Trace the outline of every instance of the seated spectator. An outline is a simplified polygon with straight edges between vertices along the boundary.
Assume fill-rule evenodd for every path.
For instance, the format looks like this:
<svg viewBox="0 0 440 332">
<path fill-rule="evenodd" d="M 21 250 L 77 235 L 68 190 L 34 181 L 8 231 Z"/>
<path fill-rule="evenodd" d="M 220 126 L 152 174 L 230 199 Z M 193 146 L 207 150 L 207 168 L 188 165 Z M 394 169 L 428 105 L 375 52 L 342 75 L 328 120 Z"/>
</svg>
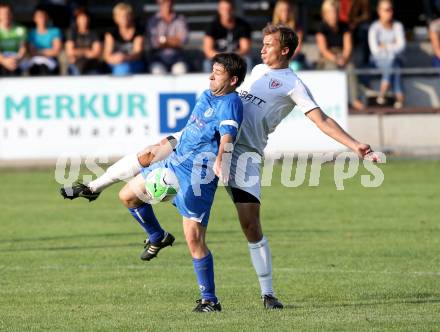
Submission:
<svg viewBox="0 0 440 332">
<path fill-rule="evenodd" d="M 318 69 L 344 69 L 348 70 L 348 77 L 349 97 L 351 105 L 357 110 L 362 110 L 364 105 L 359 98 L 359 87 L 356 76 L 353 73 L 353 66 L 350 60 L 352 52 L 352 42 L 350 30 L 347 25 L 338 20 L 338 6 L 337 2 L 330 0 L 325 0 L 322 5 L 321 9 L 323 21 L 318 30 L 316 37 L 318 47 L 321 57 L 318 64 Z"/>
<path fill-rule="evenodd" d="M 114 75 L 124 75 L 140 73 L 144 71 L 143 53 L 144 51 L 144 43 L 142 31 L 136 27 L 134 20 L 132 7 L 128 4 L 124 3 L 118 3 L 113 10 L 113 17 L 117 27 L 111 32 L 105 34 L 104 49 L 104 58 Z"/>
<path fill-rule="evenodd" d="M 7 4 L 0 4 L 0 76 L 13 76 L 20 75 L 21 72 L 20 67 L 20 62 L 26 54 L 26 48 L 25 44 L 27 35 L 24 27 L 13 24 L 13 15 L 11 6 Z"/>
<path fill-rule="evenodd" d="M 59 74 L 59 66 L 58 57 L 62 49 L 62 37 L 60 29 L 56 27 L 48 27 L 49 17 L 47 13 L 44 9 L 37 7 L 34 13 L 33 17 L 36 27 L 29 32 L 28 40 L 29 44 L 29 51 L 31 58 L 28 64 L 29 74 L 37 76 L 40 75 L 54 75 Z"/>
<path fill-rule="evenodd" d="M 401 77 L 398 69 L 402 67 L 401 55 L 405 47 L 405 37 L 403 25 L 399 22 L 393 19 L 393 3 L 389 0 L 379 0 L 377 7 L 379 19 L 372 24 L 369 31 L 369 45 L 374 65 L 382 71 L 382 76 L 379 94 L 377 98 L 377 103 L 382 106 L 385 102 L 385 98 L 392 82 L 396 100 L 394 104 L 395 109 L 403 106 L 404 97 L 402 89 Z"/>
<path fill-rule="evenodd" d="M 321 9 L 323 22 L 318 28 L 316 38 L 321 57 L 318 64 L 318 69 L 331 69 L 344 68 L 350 59 L 352 51 L 352 43 L 350 30 L 347 25 L 338 20 L 337 11 L 337 2 L 330 0 L 325 0 Z"/>
<path fill-rule="evenodd" d="M 218 4 L 218 14 L 215 20 L 208 26 L 206 34 L 204 38 L 203 48 L 206 59 L 204 63 L 204 71 L 209 73 L 212 69 L 212 64 L 211 60 L 217 53 L 226 52 L 235 52 L 244 58 L 247 64 L 248 71 L 252 68 L 251 51 L 251 29 L 249 24 L 242 19 L 235 16 L 235 11 L 234 2 L 231 0 L 220 0 Z"/>
<path fill-rule="evenodd" d="M 354 50 L 356 54 L 354 54 L 356 62 L 359 66 L 366 67 L 369 63 L 369 56 L 370 56 L 368 44 L 368 30 L 370 25 L 371 13 L 371 9 L 369 0 L 341 0 L 340 2 L 339 17 L 340 21 L 347 24 L 352 34 Z"/>
<path fill-rule="evenodd" d="M 150 71 L 154 74 L 164 74 L 170 72 L 173 74 L 183 74 L 188 71 L 188 67 L 184 59 L 183 46 L 186 42 L 188 37 L 188 30 L 185 17 L 182 15 L 178 15 L 173 11 L 173 0 L 157 0 L 159 7 L 158 13 L 148 21 L 147 28 L 147 35 L 151 48 L 152 46 Z"/>
<path fill-rule="evenodd" d="M 432 62 L 433 66 L 440 69 L 440 18 L 435 19 L 437 20 L 432 21 L 429 27 L 429 34 L 433 51 L 433 58 Z"/>
<path fill-rule="evenodd" d="M 294 30 L 298 37 L 298 47 L 297 47 L 289 65 L 292 70 L 298 70 L 303 69 L 307 67 L 304 54 L 301 53 L 302 43 L 304 35 L 303 31 L 301 27 L 296 24 L 294 9 L 289 0 L 278 0 L 275 5 L 274 9 L 273 14 L 272 24 L 277 25 L 282 24 Z"/>
<path fill-rule="evenodd" d="M 100 59 L 102 51 L 102 44 L 97 33 L 90 29 L 90 16 L 84 8 L 78 8 L 75 13 L 75 25 L 68 32 L 65 45 L 66 53 L 69 64 L 68 71 L 70 75 L 98 74 L 103 72 L 103 65 Z"/>
</svg>

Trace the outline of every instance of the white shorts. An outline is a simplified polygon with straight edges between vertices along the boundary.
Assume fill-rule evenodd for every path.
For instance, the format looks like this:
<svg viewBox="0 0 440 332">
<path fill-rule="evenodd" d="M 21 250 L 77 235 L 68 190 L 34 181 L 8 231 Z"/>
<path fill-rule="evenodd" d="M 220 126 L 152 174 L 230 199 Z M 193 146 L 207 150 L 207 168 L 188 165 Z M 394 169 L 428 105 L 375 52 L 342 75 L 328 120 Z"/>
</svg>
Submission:
<svg viewBox="0 0 440 332">
<path fill-rule="evenodd" d="M 254 152 L 242 152 L 234 151 L 231 162 L 230 175 L 230 181 L 228 182 L 228 186 L 240 189 L 252 195 L 260 201 L 261 186 L 260 182 L 261 178 L 260 172 L 261 168 L 262 158 L 258 153 Z"/>
</svg>

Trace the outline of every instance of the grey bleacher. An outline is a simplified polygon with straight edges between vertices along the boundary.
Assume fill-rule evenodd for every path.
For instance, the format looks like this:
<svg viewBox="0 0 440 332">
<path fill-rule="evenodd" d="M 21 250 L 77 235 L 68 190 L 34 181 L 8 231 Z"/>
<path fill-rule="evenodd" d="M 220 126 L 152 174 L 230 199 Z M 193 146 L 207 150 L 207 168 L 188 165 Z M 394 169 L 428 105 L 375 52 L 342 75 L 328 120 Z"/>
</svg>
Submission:
<svg viewBox="0 0 440 332">
<path fill-rule="evenodd" d="M 425 32 L 426 28 L 421 27 L 418 29 L 405 24 L 410 39 L 405 52 L 405 68 L 413 68 L 415 71 L 403 73 L 403 82 L 407 99 L 406 104 L 410 106 L 419 105 L 430 107 L 440 107 L 440 76 L 435 72 L 427 70 L 431 65 L 432 49 Z M 184 14 L 187 19 L 190 30 L 189 43 L 185 46 L 188 61 L 192 64 L 192 71 L 201 70 L 204 57 L 202 50 L 203 38 L 207 23 L 216 15 L 217 1 L 211 0 L 175 0 L 175 11 Z M 253 30 L 252 37 L 252 56 L 255 63 L 259 63 L 262 37 L 261 30 L 271 18 L 270 9 L 274 2 L 273 0 L 247 0 L 245 1 L 236 1 L 238 14 L 249 21 Z M 316 27 L 320 20 L 320 9 L 321 0 L 299 0 L 295 2 L 300 6 L 299 12 L 301 16 L 303 28 L 308 33 L 303 45 L 302 51 L 305 55 L 308 62 L 312 64 L 318 60 L 319 54 L 316 44 L 314 34 Z M 113 25 L 112 8 L 119 0 L 101 0 L 99 1 L 87 1 L 89 10 L 92 14 L 99 31 L 103 32 Z M 28 26 L 32 26 L 32 12 L 37 1 L 33 0 L 5 0 L 14 6 L 16 20 Z M 157 6 L 154 0 L 145 1 L 140 0 L 127 1 L 132 4 L 139 22 L 143 23 L 156 12 Z M 379 81 L 379 75 L 371 74 L 371 87 L 376 87 Z M 374 89 L 366 89 L 368 96 L 374 98 Z"/>
</svg>

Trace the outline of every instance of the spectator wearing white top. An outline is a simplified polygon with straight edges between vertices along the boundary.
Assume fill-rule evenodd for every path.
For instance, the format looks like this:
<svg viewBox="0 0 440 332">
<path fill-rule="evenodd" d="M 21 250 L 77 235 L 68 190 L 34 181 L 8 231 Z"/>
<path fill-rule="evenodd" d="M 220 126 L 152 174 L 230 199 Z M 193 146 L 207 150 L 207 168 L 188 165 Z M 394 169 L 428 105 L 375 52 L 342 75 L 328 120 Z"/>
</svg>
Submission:
<svg viewBox="0 0 440 332">
<path fill-rule="evenodd" d="M 369 30 L 368 40 L 373 62 L 376 67 L 382 70 L 382 76 L 379 94 L 377 98 L 377 103 L 381 105 L 385 103 L 385 96 L 392 83 L 395 99 L 394 108 L 401 108 L 403 105 L 404 97 L 402 87 L 401 77 L 398 69 L 402 67 L 401 56 L 404 50 L 406 42 L 403 25 L 399 22 L 393 19 L 393 3 L 389 0 L 379 0 L 377 7 L 379 19 L 372 24 Z"/>
</svg>

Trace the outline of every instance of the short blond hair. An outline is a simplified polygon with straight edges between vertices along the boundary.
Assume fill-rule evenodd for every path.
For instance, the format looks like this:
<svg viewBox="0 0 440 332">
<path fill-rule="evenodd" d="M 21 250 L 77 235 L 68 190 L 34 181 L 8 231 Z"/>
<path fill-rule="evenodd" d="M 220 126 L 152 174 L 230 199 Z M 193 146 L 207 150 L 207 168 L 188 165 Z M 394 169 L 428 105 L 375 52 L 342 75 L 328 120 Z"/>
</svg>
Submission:
<svg viewBox="0 0 440 332">
<path fill-rule="evenodd" d="M 379 0 L 377 4 L 377 8 L 379 8 L 383 3 L 387 3 L 391 5 L 392 7 L 393 5 L 393 1 L 391 0 Z"/>
<path fill-rule="evenodd" d="M 339 8 L 339 4 L 337 1 L 333 0 L 325 0 L 322 4 L 321 9 L 321 13 L 322 15 L 326 12 L 331 8 L 335 9 L 337 12 Z"/>
<path fill-rule="evenodd" d="M 131 5 L 127 3 L 121 2 L 117 4 L 116 4 L 112 11 L 113 15 L 114 16 L 115 16 L 121 12 L 126 12 L 131 15 L 133 15 L 133 9 Z"/>
</svg>

